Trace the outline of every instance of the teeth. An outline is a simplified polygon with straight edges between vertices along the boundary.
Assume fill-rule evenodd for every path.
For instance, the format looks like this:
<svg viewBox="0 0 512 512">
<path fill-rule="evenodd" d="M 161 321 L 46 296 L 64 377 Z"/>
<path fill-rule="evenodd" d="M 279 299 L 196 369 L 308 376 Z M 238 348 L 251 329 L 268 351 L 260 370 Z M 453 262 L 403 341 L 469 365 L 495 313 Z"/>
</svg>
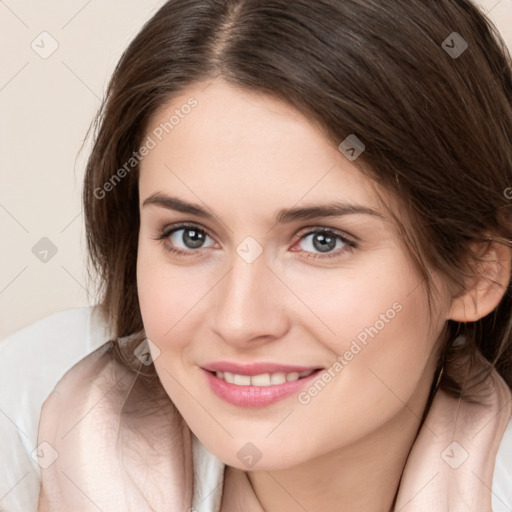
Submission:
<svg viewBox="0 0 512 512">
<path fill-rule="evenodd" d="M 251 385 L 251 377 L 246 375 L 242 375 L 234 374 L 234 381 L 233 383 L 237 385 L 241 385 L 246 386 Z"/>
<path fill-rule="evenodd" d="M 309 370 L 302 372 L 291 372 L 287 374 L 280 372 L 269 374 L 269 373 L 251 376 L 235 374 L 228 372 L 223 372 L 219 371 L 215 373 L 217 377 L 229 383 L 242 386 L 247 386 L 249 385 L 261 387 L 283 384 L 286 382 L 291 382 L 310 375 L 315 370 Z"/>
<path fill-rule="evenodd" d="M 251 384 L 255 386 L 270 386 L 271 384 L 271 379 L 270 374 L 260 374 L 262 375 L 257 375 L 250 377 Z"/>
<path fill-rule="evenodd" d="M 286 382 L 286 374 L 281 372 L 277 372 L 279 373 L 271 374 L 270 377 L 270 384 L 273 385 L 277 385 L 282 384 Z"/>
</svg>

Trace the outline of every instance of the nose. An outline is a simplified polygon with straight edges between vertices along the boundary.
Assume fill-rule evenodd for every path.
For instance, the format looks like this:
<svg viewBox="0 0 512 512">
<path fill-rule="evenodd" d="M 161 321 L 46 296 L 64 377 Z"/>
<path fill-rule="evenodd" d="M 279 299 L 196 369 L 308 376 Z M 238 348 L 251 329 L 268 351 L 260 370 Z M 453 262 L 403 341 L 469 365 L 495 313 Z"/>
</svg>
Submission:
<svg viewBox="0 0 512 512">
<path fill-rule="evenodd" d="M 235 253 L 232 260 L 232 267 L 215 289 L 215 305 L 214 330 L 225 342 L 239 348 L 252 347 L 257 343 L 262 344 L 282 337 L 290 327 L 290 316 L 286 306 L 287 302 L 286 294 L 291 294 L 283 283 L 267 265 L 267 261 L 263 253 L 253 262 L 249 263 Z"/>
</svg>

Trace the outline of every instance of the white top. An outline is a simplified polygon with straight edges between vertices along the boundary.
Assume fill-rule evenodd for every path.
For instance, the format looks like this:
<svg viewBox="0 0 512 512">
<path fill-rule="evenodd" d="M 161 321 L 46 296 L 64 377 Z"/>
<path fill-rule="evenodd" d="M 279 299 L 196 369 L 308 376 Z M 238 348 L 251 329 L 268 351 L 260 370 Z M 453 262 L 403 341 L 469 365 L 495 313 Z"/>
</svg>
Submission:
<svg viewBox="0 0 512 512">
<path fill-rule="evenodd" d="M 108 341 L 108 333 L 106 327 L 93 312 L 93 306 L 64 311 L 48 316 L 9 336 L 0 343 L 0 512 L 37 512 L 40 472 L 36 455 L 32 459 L 32 454 L 36 447 L 41 407 L 58 382 L 76 363 Z M 208 451 L 193 434 L 194 487 L 193 508 L 200 512 L 218 512 L 221 499 L 225 465 Z M 493 512 L 512 512 L 512 423 L 511 419 L 500 445 L 495 464 L 492 491 Z"/>
</svg>

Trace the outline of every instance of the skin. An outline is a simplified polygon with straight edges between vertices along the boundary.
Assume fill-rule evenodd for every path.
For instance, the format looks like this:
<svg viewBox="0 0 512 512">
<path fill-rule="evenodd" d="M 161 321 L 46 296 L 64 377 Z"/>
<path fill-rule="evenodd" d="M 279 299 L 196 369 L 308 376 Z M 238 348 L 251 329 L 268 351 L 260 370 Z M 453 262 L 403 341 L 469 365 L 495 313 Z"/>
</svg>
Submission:
<svg viewBox="0 0 512 512">
<path fill-rule="evenodd" d="M 474 320 L 494 308 L 502 294 L 483 285 L 455 299 L 442 278 L 432 274 L 440 295 L 433 318 L 429 320 L 426 289 L 380 203 L 373 184 L 305 116 L 276 99 L 238 89 L 219 79 L 210 84 L 196 84 L 159 110 L 148 125 L 147 135 L 193 95 L 199 103 L 141 162 L 139 184 L 141 224 L 139 238 L 137 272 L 139 300 L 146 334 L 160 352 L 152 351 L 160 381 L 193 432 L 212 453 L 229 466 L 224 489 L 223 510 L 238 510 L 237 499 L 243 499 L 240 480 L 248 477 L 260 504 L 252 510 L 336 510 L 378 512 L 391 510 L 406 459 L 418 430 L 435 371 L 434 347 L 448 318 Z M 294 395 L 262 409 L 238 407 L 222 400 L 211 391 L 200 367 L 213 361 L 276 362 L 328 368 L 349 349 L 357 335 L 378 320 L 397 302 L 402 308 L 320 393 L 304 406 Z M 317 218 L 276 225 L 273 217 L 279 209 L 346 200 L 378 210 L 384 218 L 362 214 Z M 154 193 L 171 195 L 213 211 L 213 220 L 144 203 Z M 352 250 L 339 239 L 334 249 L 324 254 L 314 247 L 312 228 L 336 229 L 358 245 Z M 183 229 L 161 241 L 155 238 L 178 222 L 189 222 L 208 233 L 203 246 L 195 249 L 185 245 Z M 250 264 L 237 254 L 236 247 L 249 235 L 262 247 L 263 253 Z M 250 472 L 236 454 L 249 441 L 263 454 Z M 188 251 L 189 257 L 169 253 L 166 246 Z M 510 269 L 505 265 L 500 275 L 505 280 Z"/>
</svg>

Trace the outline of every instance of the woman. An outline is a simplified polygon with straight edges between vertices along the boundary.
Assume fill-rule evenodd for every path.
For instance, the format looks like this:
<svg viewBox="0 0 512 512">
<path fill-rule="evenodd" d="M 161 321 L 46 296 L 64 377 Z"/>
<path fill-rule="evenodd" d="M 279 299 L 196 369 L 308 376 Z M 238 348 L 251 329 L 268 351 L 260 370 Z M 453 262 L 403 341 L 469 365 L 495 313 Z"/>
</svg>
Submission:
<svg viewBox="0 0 512 512">
<path fill-rule="evenodd" d="M 95 141 L 85 176 L 84 201 L 88 246 L 94 269 L 100 277 L 101 309 L 112 338 L 69 371 L 43 406 L 38 439 L 43 461 L 51 449 L 58 455 L 41 473 L 40 510 L 152 510 L 293 511 L 298 510 L 433 511 L 490 510 L 497 478 L 510 482 L 512 463 L 496 472 L 498 449 L 510 423 L 512 372 L 510 272 L 512 229 L 507 189 L 512 181 L 512 75 L 510 55 L 489 21 L 467 0 L 394 0 L 387 2 L 352 0 L 169 0 L 144 27 L 119 61 L 96 121 Z"/>
</svg>

